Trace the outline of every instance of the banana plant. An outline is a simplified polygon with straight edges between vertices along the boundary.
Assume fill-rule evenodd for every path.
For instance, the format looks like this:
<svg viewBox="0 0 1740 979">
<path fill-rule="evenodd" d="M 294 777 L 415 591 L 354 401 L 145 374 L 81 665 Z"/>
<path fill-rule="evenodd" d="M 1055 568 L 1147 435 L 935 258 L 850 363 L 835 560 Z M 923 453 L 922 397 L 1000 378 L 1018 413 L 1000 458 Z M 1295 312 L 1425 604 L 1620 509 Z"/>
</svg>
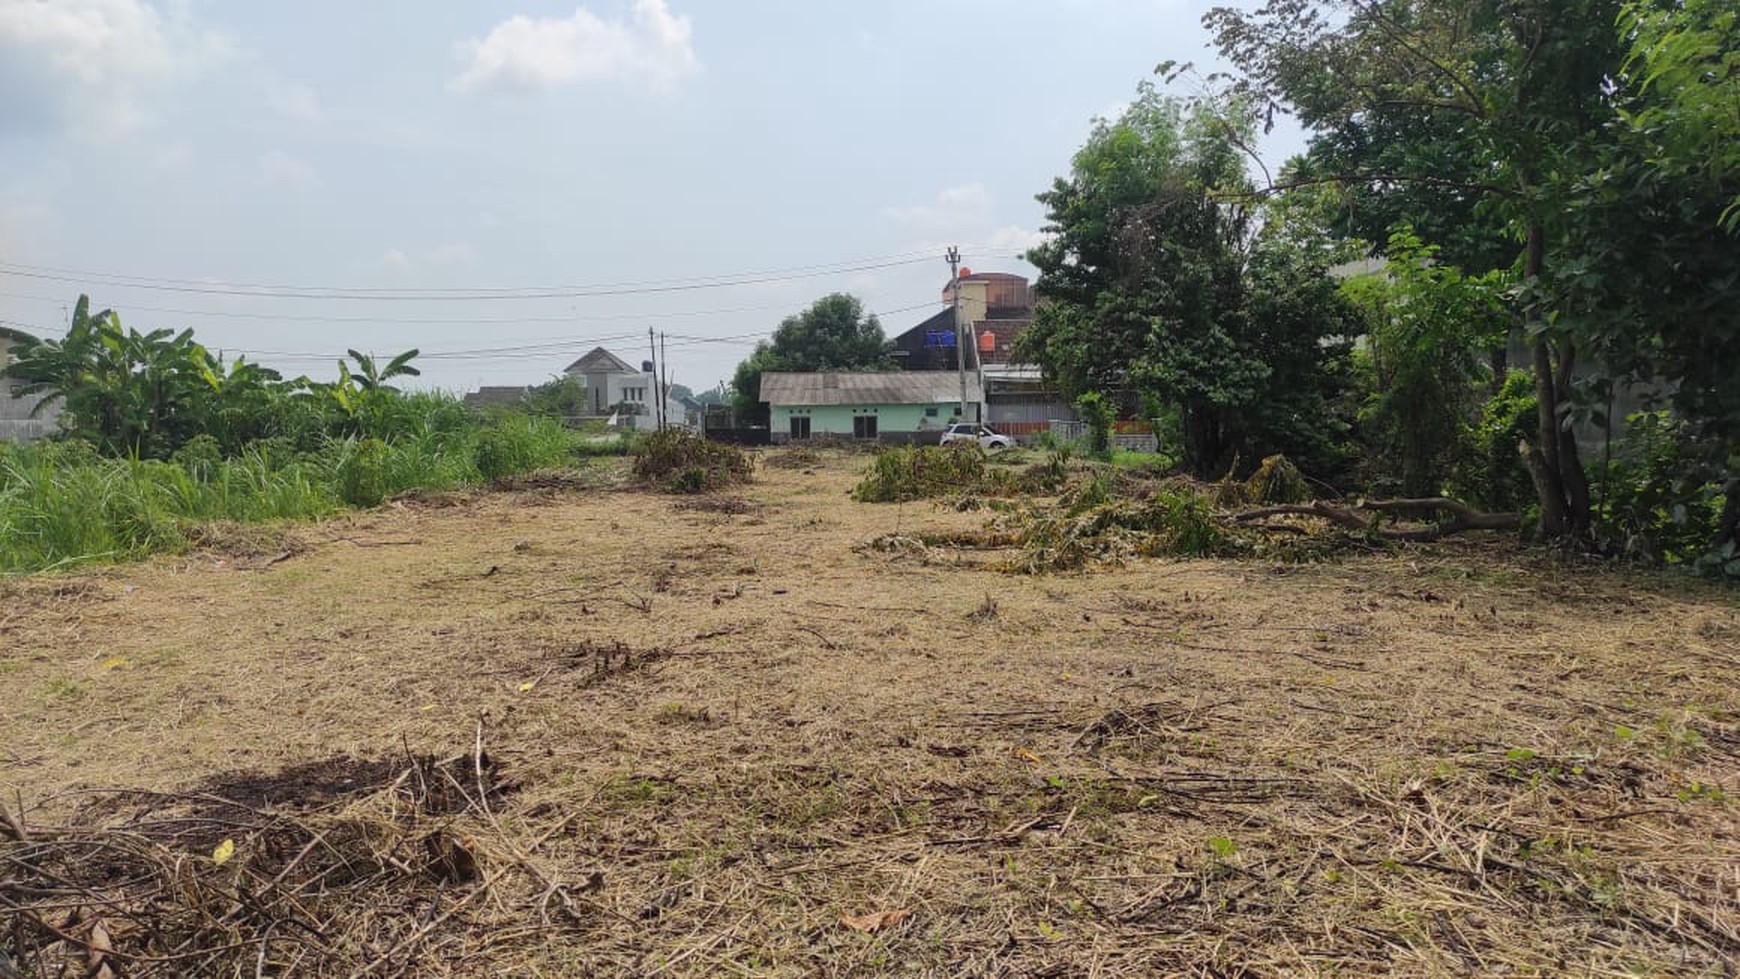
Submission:
<svg viewBox="0 0 1740 979">
<path fill-rule="evenodd" d="M 420 376 L 420 370 L 410 364 L 419 354 L 419 350 L 414 348 L 401 353 L 392 359 L 383 367 L 379 367 L 374 354 L 363 354 L 353 348 L 347 351 L 349 357 L 357 363 L 357 370 L 353 373 L 344 361 L 339 362 L 342 376 L 352 377 L 363 391 L 397 393 L 397 389 L 384 383 L 394 378 L 404 376 Z"/>
</svg>

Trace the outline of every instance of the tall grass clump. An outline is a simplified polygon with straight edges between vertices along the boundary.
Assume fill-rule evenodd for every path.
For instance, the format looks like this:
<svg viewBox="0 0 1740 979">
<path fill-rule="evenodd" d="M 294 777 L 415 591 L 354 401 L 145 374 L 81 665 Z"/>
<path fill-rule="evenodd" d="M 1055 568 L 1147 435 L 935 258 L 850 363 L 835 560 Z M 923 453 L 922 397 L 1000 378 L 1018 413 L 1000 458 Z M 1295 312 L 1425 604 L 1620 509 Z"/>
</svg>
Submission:
<svg viewBox="0 0 1740 979">
<path fill-rule="evenodd" d="M 21 344 L 0 378 L 23 381 L 26 391 L 61 401 L 63 440 L 54 444 L 0 448 L 0 571 L 29 571 L 85 561 L 128 558 L 185 546 L 192 528 L 209 521 L 252 522 L 318 516 L 344 506 L 370 507 L 406 491 L 452 489 L 523 472 L 568 465 L 584 453 L 580 438 L 552 418 L 513 413 L 483 417 L 447 393 L 401 391 L 390 382 L 419 375 L 413 349 L 386 360 L 350 349 L 332 381 L 285 377 L 262 365 L 220 357 L 194 341 L 192 331 L 140 333 L 123 328 L 113 310 L 92 314 L 88 298 L 81 296 L 64 339 Z M 618 440 L 585 454 L 626 452 L 626 442 Z"/>
<path fill-rule="evenodd" d="M 577 453 L 582 441 L 555 421 L 520 413 L 497 415 L 492 424 L 477 433 L 472 456 L 476 471 L 484 480 L 494 480 L 519 473 L 559 467 L 569 462 Z"/>
<path fill-rule="evenodd" d="M 185 547 L 192 527 L 218 520 L 249 522 L 316 517 L 335 511 L 341 503 L 318 467 L 300 463 L 273 470 L 258 456 L 225 461 L 198 471 L 171 462 L 103 458 L 80 443 L 0 447 L 0 573 L 30 572 L 82 563 L 131 559 Z"/>
<path fill-rule="evenodd" d="M 396 410 L 401 431 L 387 438 L 372 436 L 327 437 L 314 451 L 299 450 L 289 439 L 263 439 L 226 458 L 213 438 L 193 437 L 176 450 L 168 461 L 109 457 L 80 439 L 12 447 L 0 443 L 0 573 L 22 573 L 91 562 L 127 560 L 185 548 L 200 525 L 220 521 L 247 523 L 316 518 L 346 507 L 372 507 L 407 491 L 455 489 L 522 472 L 560 467 L 574 462 L 576 437 L 554 420 L 507 415 L 484 425 L 443 395 L 403 399 L 412 407 Z"/>
</svg>

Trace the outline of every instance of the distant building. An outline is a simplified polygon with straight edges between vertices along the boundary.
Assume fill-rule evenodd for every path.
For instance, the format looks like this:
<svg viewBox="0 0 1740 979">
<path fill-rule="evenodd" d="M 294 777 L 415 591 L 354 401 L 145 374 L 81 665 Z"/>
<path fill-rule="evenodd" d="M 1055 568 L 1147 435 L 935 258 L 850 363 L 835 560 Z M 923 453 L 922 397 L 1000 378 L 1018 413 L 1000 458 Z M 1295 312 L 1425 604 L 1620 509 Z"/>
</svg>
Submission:
<svg viewBox="0 0 1740 979">
<path fill-rule="evenodd" d="M 772 439 L 780 442 L 828 436 L 892 442 L 936 442 L 948 424 L 961 417 L 960 382 L 956 373 L 937 371 L 882 371 L 878 372 L 765 372 L 760 379 L 760 398 L 769 405 Z M 967 401 L 974 404 L 983 398 L 976 372 L 968 377 Z"/>
<path fill-rule="evenodd" d="M 59 403 L 54 403 L 42 408 L 43 397 L 37 395 L 25 396 L 21 394 L 26 384 L 19 380 L 0 378 L 0 441 L 23 442 L 48 436 L 58 431 Z M 0 371 L 13 363 L 14 348 L 35 342 L 36 338 L 16 330 L 0 326 Z"/>
<path fill-rule="evenodd" d="M 1045 380 L 1038 366 L 1015 363 L 1015 342 L 1034 323 L 1035 297 L 1026 277 L 1010 273 L 974 271 L 959 278 L 960 313 L 968 328 L 964 362 L 983 392 L 982 421 L 1007 435 L 1026 436 L 1050 429 L 1053 422 L 1074 422 L 1079 416 L 1070 403 Z M 943 309 L 893 339 L 893 356 L 903 371 L 958 371 L 961 353 L 956 336 L 955 286 L 952 282 L 942 286 Z"/>
<path fill-rule="evenodd" d="M 1016 274 L 992 272 L 964 274 L 959 281 L 960 307 L 970 330 L 966 363 L 968 369 L 1011 362 L 1013 341 L 1033 323 L 1033 295 L 1026 279 Z M 942 287 L 943 310 L 893 338 L 893 355 L 902 370 L 956 370 L 958 365 L 955 333 L 954 288 L 951 282 Z"/>
<path fill-rule="evenodd" d="M 604 417 L 617 414 L 622 425 L 639 429 L 652 429 L 657 425 L 654 409 L 662 389 L 648 362 L 639 369 L 601 347 L 597 347 L 565 368 L 563 373 L 581 378 L 587 390 L 587 412 L 593 416 Z M 690 426 L 690 415 L 682 402 L 669 396 L 666 389 L 663 393 L 665 419 L 668 425 Z"/>
</svg>

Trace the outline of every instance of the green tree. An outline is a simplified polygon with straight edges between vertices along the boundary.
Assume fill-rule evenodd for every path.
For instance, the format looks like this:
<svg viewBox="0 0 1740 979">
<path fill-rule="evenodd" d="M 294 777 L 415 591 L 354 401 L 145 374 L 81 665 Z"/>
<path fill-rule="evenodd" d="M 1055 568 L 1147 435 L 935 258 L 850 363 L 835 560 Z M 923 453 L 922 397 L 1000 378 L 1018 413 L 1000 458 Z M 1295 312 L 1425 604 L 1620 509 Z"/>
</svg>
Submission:
<svg viewBox="0 0 1740 979">
<path fill-rule="evenodd" d="M 1677 521 L 1711 495 L 1724 499 L 1706 566 L 1740 569 L 1740 369 L 1740 198 L 1740 13 L 1729 5 L 1695 0 L 1669 6 L 1629 5 L 1619 21 L 1619 33 L 1629 46 L 1623 70 L 1611 83 L 1616 117 L 1606 128 L 1592 167 L 1568 180 L 1568 199 L 1549 258 L 1550 284 L 1588 345 L 1601 353 L 1603 370 L 1576 411 L 1599 418 L 1616 388 L 1630 387 L 1675 416 L 1656 431 L 1657 440 L 1677 440 L 1679 503 L 1660 510 Z M 1616 524 L 1614 537 L 1630 537 L 1636 528 Z"/>
<path fill-rule="evenodd" d="M 1740 174 L 1740 125 L 1740 9 L 1726 0 L 1684 0 L 1671 4 L 1636 2 L 1626 4 L 1620 17 L 1621 39 L 1628 42 L 1625 73 L 1637 98 L 1622 114 L 1635 133 L 1651 138 L 1658 152 L 1648 157 L 1649 165 L 1705 184 L 1727 199 L 1719 222 L 1730 232 L 1740 230 L 1740 192 L 1734 181 Z"/>
<path fill-rule="evenodd" d="M 1328 405 L 1328 367 L 1346 348 L 1326 339 L 1348 333 L 1354 320 L 1322 268 L 1323 255 L 1298 246 L 1296 227 L 1264 234 L 1240 156 L 1251 130 L 1235 106 L 1187 105 L 1145 86 L 1120 119 L 1099 121 L 1073 160 L 1070 173 L 1037 197 L 1047 210 L 1049 239 L 1026 256 L 1040 271 L 1036 286 L 1042 300 L 1033 326 L 1021 339 L 1018 353 L 1039 363 L 1072 398 L 1092 391 L 1125 403 L 1141 396 L 1173 410 L 1185 468 L 1202 475 L 1217 472 L 1238 456 L 1253 460 L 1276 451 L 1306 455 L 1315 468 L 1330 464 L 1322 435 L 1337 429 Z"/>
<path fill-rule="evenodd" d="M 875 315 L 866 314 L 858 298 L 837 292 L 821 298 L 803 312 L 786 318 L 774 332 L 771 341 L 763 341 L 736 369 L 733 376 L 733 405 L 739 418 L 765 420 L 767 412 L 760 400 L 760 376 L 766 371 L 840 371 L 875 370 L 891 367 L 890 345 Z"/>
<path fill-rule="evenodd" d="M 527 409 L 534 414 L 560 419 L 564 419 L 589 414 L 586 386 L 582 378 L 572 375 L 561 375 L 539 385 L 534 385 L 527 390 L 524 401 Z"/>
<path fill-rule="evenodd" d="M 197 403 L 213 358 L 192 339 L 192 331 L 158 330 L 143 334 L 123 327 L 117 314 L 106 310 L 91 316 L 88 296 L 79 297 L 67 335 L 59 341 L 45 340 L 23 347 L 5 374 L 26 381 L 25 394 L 41 394 L 49 401 L 59 399 L 74 434 L 94 443 L 105 453 L 165 458 L 186 439 L 199 432 L 203 419 Z"/>
<path fill-rule="evenodd" d="M 1387 251 L 1390 260 L 1382 274 L 1349 279 L 1342 289 L 1365 312 L 1371 390 L 1360 412 L 1370 482 L 1394 485 L 1404 496 L 1441 496 L 1455 468 L 1469 449 L 1480 416 L 1483 384 L 1489 380 L 1482 352 L 1502 344 L 1509 327 L 1505 272 L 1495 271 L 1471 277 L 1455 266 L 1439 261 L 1439 249 L 1422 241 L 1406 227 L 1390 235 Z"/>
<path fill-rule="evenodd" d="M 1254 12 L 1219 7 L 1205 17 L 1219 49 L 1244 75 L 1239 91 L 1278 112 L 1291 108 L 1313 134 L 1309 181 L 1334 181 L 1391 217 L 1426 207 L 1414 222 L 1475 268 L 1503 263 L 1493 230 L 1520 244 L 1517 318 L 1529 340 L 1538 404 L 1535 444 L 1530 449 L 1540 505 L 1542 536 L 1583 535 L 1590 531 L 1589 487 L 1570 427 L 1576 371 L 1589 361 L 1584 334 L 1551 287 L 1547 257 L 1568 197 L 1565 175 L 1583 173 L 1612 113 L 1611 82 L 1618 75 L 1624 51 L 1613 28 L 1619 0 L 1330 0 L 1269 0 Z M 1445 196 L 1447 206 L 1424 206 L 1424 194 Z"/>
</svg>

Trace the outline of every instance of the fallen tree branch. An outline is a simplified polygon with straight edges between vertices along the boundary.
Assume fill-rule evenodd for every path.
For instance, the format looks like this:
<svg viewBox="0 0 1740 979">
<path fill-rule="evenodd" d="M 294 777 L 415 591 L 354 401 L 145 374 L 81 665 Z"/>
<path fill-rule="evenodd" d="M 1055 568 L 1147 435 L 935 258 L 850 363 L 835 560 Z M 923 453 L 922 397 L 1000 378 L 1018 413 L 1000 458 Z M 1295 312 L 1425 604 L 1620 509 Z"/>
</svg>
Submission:
<svg viewBox="0 0 1740 979">
<path fill-rule="evenodd" d="M 1397 542 L 1424 542 L 1471 530 L 1513 530 L 1521 528 L 1522 516 L 1516 513 L 1487 513 L 1476 510 L 1463 502 L 1443 497 L 1428 497 L 1385 500 L 1360 500 L 1348 507 L 1322 501 L 1300 504 L 1273 505 L 1233 514 L 1232 519 L 1239 523 L 1251 523 L 1275 516 L 1296 515 L 1322 518 L 1346 530 L 1371 534 Z M 1385 514 L 1429 519 L 1434 514 L 1448 514 L 1448 519 L 1432 522 L 1423 527 L 1379 527 L 1379 519 Z"/>
</svg>

